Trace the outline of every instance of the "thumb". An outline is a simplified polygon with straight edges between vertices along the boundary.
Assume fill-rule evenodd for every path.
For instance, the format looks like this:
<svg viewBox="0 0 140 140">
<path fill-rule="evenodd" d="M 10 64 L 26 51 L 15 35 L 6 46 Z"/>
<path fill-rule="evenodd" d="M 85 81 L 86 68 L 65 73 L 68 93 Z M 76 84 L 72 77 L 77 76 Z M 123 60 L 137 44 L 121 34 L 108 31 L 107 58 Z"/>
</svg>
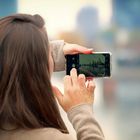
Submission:
<svg viewBox="0 0 140 140">
<path fill-rule="evenodd" d="M 56 86 L 52 86 L 53 91 L 55 96 L 60 104 L 62 103 L 63 94 L 61 92 Z"/>
</svg>

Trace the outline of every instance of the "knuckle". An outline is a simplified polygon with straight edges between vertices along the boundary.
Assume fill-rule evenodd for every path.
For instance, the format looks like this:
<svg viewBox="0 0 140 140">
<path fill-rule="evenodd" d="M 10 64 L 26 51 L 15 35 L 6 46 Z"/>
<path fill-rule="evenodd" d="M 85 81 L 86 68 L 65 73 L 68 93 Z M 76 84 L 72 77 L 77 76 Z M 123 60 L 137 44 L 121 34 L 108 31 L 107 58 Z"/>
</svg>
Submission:
<svg viewBox="0 0 140 140">
<path fill-rule="evenodd" d="M 66 88 L 65 90 L 68 94 L 70 92 L 70 88 Z"/>
<path fill-rule="evenodd" d="M 77 92 L 78 88 L 77 87 L 73 87 L 72 90 L 73 92 Z"/>
</svg>

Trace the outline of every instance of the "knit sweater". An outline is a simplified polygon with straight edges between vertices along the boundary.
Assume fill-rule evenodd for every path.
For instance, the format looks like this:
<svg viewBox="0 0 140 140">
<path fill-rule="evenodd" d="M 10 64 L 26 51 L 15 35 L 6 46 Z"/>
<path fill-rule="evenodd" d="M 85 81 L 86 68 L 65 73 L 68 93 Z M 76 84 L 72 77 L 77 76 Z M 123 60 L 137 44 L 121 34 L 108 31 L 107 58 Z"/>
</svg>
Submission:
<svg viewBox="0 0 140 140">
<path fill-rule="evenodd" d="M 102 131 L 101 128 L 96 120 L 95 121 L 93 110 L 93 105 L 91 104 L 83 104 L 75 106 L 68 111 L 67 114 L 69 120 L 73 126 L 76 132 L 77 136 L 77 140 L 103 140 L 105 139 Z M 54 128 L 40 128 L 42 129 L 24 130 L 23 129 L 12 131 L 6 131 L 0 130 L 0 140 L 73 140 L 73 139 L 69 134 L 65 134 Z M 63 52 L 63 48 L 64 42 L 62 41 L 55 41 L 50 43 L 50 44 L 53 48 L 53 53 L 54 65 L 54 69 L 55 71 L 59 71 L 64 70 L 65 66 L 65 58 Z"/>
</svg>

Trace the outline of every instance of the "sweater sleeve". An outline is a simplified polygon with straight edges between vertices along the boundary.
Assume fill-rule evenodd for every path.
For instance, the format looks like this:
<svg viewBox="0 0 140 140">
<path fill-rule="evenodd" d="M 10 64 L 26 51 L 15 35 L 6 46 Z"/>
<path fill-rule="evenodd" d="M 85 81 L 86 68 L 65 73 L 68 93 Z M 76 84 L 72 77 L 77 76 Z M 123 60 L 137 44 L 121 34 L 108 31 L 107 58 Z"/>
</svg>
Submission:
<svg viewBox="0 0 140 140">
<path fill-rule="evenodd" d="M 52 48 L 52 55 L 54 62 L 54 71 L 61 71 L 65 70 L 65 57 L 63 51 L 63 47 L 65 43 L 63 40 L 57 40 L 53 41 L 50 41 L 50 45 Z"/>
<path fill-rule="evenodd" d="M 73 126 L 77 134 L 77 140 L 105 140 L 104 135 L 101 128 L 96 120 L 95 120 L 93 112 L 93 108 L 91 107 L 94 105 L 88 104 L 84 104 L 76 106 L 69 110 L 67 114 L 69 119 Z"/>
</svg>

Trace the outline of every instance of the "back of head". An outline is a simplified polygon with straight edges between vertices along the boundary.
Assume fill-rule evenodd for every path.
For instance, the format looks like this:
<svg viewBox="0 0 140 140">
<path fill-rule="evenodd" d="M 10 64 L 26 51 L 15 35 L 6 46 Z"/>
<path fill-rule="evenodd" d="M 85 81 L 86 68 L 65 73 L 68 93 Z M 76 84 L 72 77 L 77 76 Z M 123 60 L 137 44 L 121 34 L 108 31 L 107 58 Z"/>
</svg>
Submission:
<svg viewBox="0 0 140 140">
<path fill-rule="evenodd" d="M 33 128 L 51 127 L 59 129 L 64 132 L 68 132 L 61 118 L 52 90 L 50 80 L 49 66 L 48 62 L 49 52 L 49 46 L 47 34 L 44 27 L 44 20 L 38 15 L 16 14 L 0 19 L 0 125 L 2 129 L 5 124 L 11 124 L 17 127 L 22 128 L 28 128 L 35 129 Z"/>
</svg>

